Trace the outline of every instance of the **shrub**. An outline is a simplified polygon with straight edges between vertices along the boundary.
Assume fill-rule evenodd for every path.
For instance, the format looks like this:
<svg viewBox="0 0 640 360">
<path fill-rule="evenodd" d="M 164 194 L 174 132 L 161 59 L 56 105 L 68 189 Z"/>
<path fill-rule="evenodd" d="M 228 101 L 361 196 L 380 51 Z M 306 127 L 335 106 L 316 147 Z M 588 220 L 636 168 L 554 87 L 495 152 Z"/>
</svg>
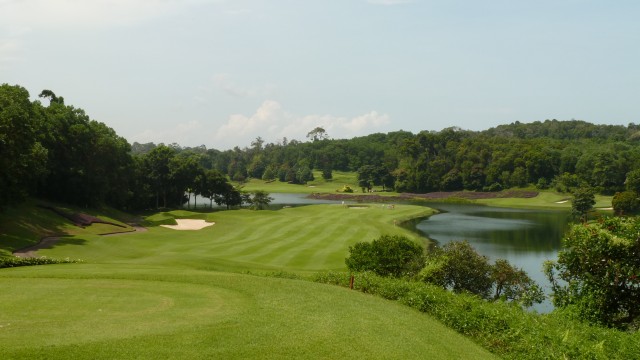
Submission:
<svg viewBox="0 0 640 360">
<path fill-rule="evenodd" d="M 31 266 L 52 264 L 71 263 L 82 263 L 83 260 L 60 259 L 49 258 L 45 257 L 35 257 L 27 258 L 15 257 L 6 258 L 0 259 L 0 268 L 6 268 L 26 266 Z"/>
<path fill-rule="evenodd" d="M 638 194 L 634 191 L 626 191 L 622 192 L 617 192 L 613 197 L 612 201 L 612 205 L 616 214 L 620 215 L 625 214 L 632 214 L 637 212 L 640 208 L 640 200 Z"/>
<path fill-rule="evenodd" d="M 600 222 L 587 225 L 574 225 L 563 239 L 563 249 L 559 252 L 557 262 L 545 262 L 545 272 L 552 284 L 553 300 L 555 306 L 574 310 L 579 318 L 595 323 L 622 328 L 627 328 L 640 320 L 640 237 L 640 220 L 635 218 L 607 218 Z"/>
<path fill-rule="evenodd" d="M 477 295 L 486 299 L 501 300 L 514 302 L 526 307 L 544 301 L 544 294 L 541 288 L 522 270 L 511 265 L 507 260 L 499 259 L 492 266 L 486 256 L 480 255 L 467 241 L 447 243 L 441 250 L 436 250 L 427 258 L 426 265 L 420 272 L 420 279 L 424 282 L 440 286 L 446 289 L 450 289 L 457 293 L 466 292 Z"/>
<path fill-rule="evenodd" d="M 396 277 L 405 276 L 414 276 L 421 270 L 424 265 L 424 248 L 419 244 L 403 236 L 397 236 L 383 235 L 370 243 L 365 242 L 361 242 L 349 247 L 349 257 L 345 259 L 346 266 L 352 271 L 372 271 L 381 276 L 392 276 Z"/>
<path fill-rule="evenodd" d="M 475 250 L 466 240 L 462 242 L 451 242 L 446 244 L 442 249 L 431 254 L 427 259 L 427 264 L 420 274 L 423 281 L 448 288 L 458 293 L 463 292 L 468 292 L 480 296 L 484 298 L 488 298 L 491 291 L 492 285 L 491 273 L 492 269 L 487 257 L 479 254 Z"/>
</svg>

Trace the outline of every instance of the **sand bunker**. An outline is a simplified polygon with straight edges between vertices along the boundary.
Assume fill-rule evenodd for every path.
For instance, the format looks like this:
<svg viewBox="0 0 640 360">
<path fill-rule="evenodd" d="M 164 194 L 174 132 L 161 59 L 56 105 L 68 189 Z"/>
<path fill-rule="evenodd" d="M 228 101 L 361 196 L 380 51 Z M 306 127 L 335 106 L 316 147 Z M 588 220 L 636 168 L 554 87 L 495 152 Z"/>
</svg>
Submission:
<svg viewBox="0 0 640 360">
<path fill-rule="evenodd" d="M 206 222 L 205 220 L 193 219 L 176 219 L 177 225 L 160 225 L 160 226 L 176 230 L 200 230 L 206 227 L 211 226 L 215 224 L 214 222 Z"/>
<path fill-rule="evenodd" d="M 569 200 L 563 200 L 555 202 L 557 204 L 561 204 L 569 202 Z"/>
</svg>

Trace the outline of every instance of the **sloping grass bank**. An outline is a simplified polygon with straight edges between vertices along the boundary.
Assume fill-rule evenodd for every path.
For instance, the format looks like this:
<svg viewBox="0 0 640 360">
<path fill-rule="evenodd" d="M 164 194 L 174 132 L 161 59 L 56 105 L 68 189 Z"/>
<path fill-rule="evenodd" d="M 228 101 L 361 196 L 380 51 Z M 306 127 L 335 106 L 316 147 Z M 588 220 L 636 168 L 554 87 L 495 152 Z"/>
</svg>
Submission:
<svg viewBox="0 0 640 360">
<path fill-rule="evenodd" d="M 399 279 L 383 278 L 370 273 L 355 274 L 354 289 L 398 302 L 433 316 L 449 327 L 473 339 L 490 351 L 503 357 L 513 359 L 640 359 L 640 332 L 626 333 L 615 330 L 586 325 L 556 312 L 545 316 L 525 311 L 518 307 L 502 303 L 489 303 L 475 297 L 466 295 L 455 295 L 435 286 Z M 330 272 L 318 274 L 312 279 L 317 282 L 349 287 L 350 277 L 349 273 Z"/>
<path fill-rule="evenodd" d="M 11 257 L 13 251 L 35 245 L 44 237 L 51 236 L 58 236 L 77 235 L 81 236 L 125 232 L 130 232 L 135 229 L 116 219 L 125 219 L 129 220 L 131 216 L 112 209 L 81 209 L 74 207 L 66 207 L 55 203 L 56 208 L 68 213 L 85 213 L 119 225 L 115 226 L 110 224 L 96 223 L 86 227 L 81 227 L 74 224 L 68 219 L 49 209 L 39 206 L 41 204 L 48 206 L 55 206 L 49 203 L 43 203 L 35 200 L 31 200 L 17 206 L 8 208 L 0 213 L 0 257 Z"/>
<path fill-rule="evenodd" d="M 339 288 L 305 281 L 261 277 L 239 274 L 180 269 L 143 265 L 114 265 L 75 264 L 6 269 L 0 270 L 0 303 L 2 307 L 0 314 L 0 359 L 133 359 L 390 359 L 495 359 L 494 355 L 426 315 L 397 303 Z"/>
</svg>

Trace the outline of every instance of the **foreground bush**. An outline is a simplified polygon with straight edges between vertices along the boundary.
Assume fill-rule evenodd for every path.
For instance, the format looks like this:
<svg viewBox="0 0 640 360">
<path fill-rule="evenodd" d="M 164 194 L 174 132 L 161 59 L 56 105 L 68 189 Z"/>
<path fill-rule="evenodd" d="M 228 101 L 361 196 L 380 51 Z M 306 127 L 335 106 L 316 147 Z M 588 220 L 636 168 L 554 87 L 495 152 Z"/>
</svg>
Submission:
<svg viewBox="0 0 640 360">
<path fill-rule="evenodd" d="M 399 302 L 435 317 L 448 326 L 465 335 L 470 337 L 492 352 L 506 358 L 517 359 L 638 359 L 640 352 L 640 333 L 627 333 L 616 330 L 587 325 L 572 319 L 560 311 L 545 315 L 527 312 L 519 307 L 504 303 L 489 303 L 475 296 L 466 294 L 453 294 L 437 286 L 403 279 L 385 278 L 368 272 L 355 274 L 354 289 Z M 313 280 L 317 282 L 348 287 L 350 279 L 349 273 L 330 272 L 316 274 Z"/>
<path fill-rule="evenodd" d="M 12 257 L 0 259 L 0 268 L 5 268 L 27 266 L 31 266 L 52 264 L 73 263 L 79 263 L 83 262 L 82 260 L 60 259 L 56 259 L 44 257 L 21 258 L 19 257 Z"/>
<path fill-rule="evenodd" d="M 455 241 L 446 244 L 444 247 L 435 249 L 427 258 L 426 265 L 418 277 L 424 282 L 440 286 L 458 293 L 470 293 L 488 300 L 503 300 L 517 303 L 525 307 L 529 307 L 536 303 L 541 303 L 544 299 L 544 294 L 542 290 L 528 275 L 525 271 L 512 265 L 506 259 L 497 259 L 494 265 L 490 263 L 488 257 L 480 254 L 466 241 Z"/>
<path fill-rule="evenodd" d="M 545 272 L 552 284 L 554 306 L 572 309 L 581 319 L 595 323 L 624 329 L 637 327 L 640 320 L 640 237 L 640 218 L 606 218 L 598 222 L 586 225 L 574 225 L 563 239 L 563 249 L 559 252 L 557 262 L 545 262 Z"/>
<path fill-rule="evenodd" d="M 382 235 L 381 237 L 371 242 L 361 242 L 349 247 L 349 257 L 345 259 L 345 263 L 350 270 L 359 272 L 366 271 L 372 271 L 381 276 L 392 276 L 396 277 L 407 276 L 414 276 L 421 270 L 424 265 L 424 248 L 419 244 L 403 236 Z"/>
</svg>

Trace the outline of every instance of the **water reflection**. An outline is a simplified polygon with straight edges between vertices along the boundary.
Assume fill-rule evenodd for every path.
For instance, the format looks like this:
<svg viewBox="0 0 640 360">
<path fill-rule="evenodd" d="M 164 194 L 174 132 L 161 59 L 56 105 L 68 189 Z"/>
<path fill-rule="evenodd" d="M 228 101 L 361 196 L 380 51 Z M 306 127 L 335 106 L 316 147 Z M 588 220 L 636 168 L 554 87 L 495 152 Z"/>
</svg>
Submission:
<svg viewBox="0 0 640 360">
<path fill-rule="evenodd" d="M 441 246 L 452 241 L 467 240 L 480 253 L 487 256 L 494 261 L 499 258 L 506 259 L 515 266 L 523 268 L 533 279 L 549 291 L 549 285 L 542 271 L 542 264 L 547 260 L 555 260 L 561 245 L 561 239 L 569 227 L 568 213 L 556 211 L 528 210 L 497 208 L 473 205 L 431 204 L 428 205 L 444 212 L 422 220 L 416 225 L 416 229 Z M 534 308 L 538 311 L 543 312 L 551 311 L 552 307 L 548 301 Z"/>
</svg>

